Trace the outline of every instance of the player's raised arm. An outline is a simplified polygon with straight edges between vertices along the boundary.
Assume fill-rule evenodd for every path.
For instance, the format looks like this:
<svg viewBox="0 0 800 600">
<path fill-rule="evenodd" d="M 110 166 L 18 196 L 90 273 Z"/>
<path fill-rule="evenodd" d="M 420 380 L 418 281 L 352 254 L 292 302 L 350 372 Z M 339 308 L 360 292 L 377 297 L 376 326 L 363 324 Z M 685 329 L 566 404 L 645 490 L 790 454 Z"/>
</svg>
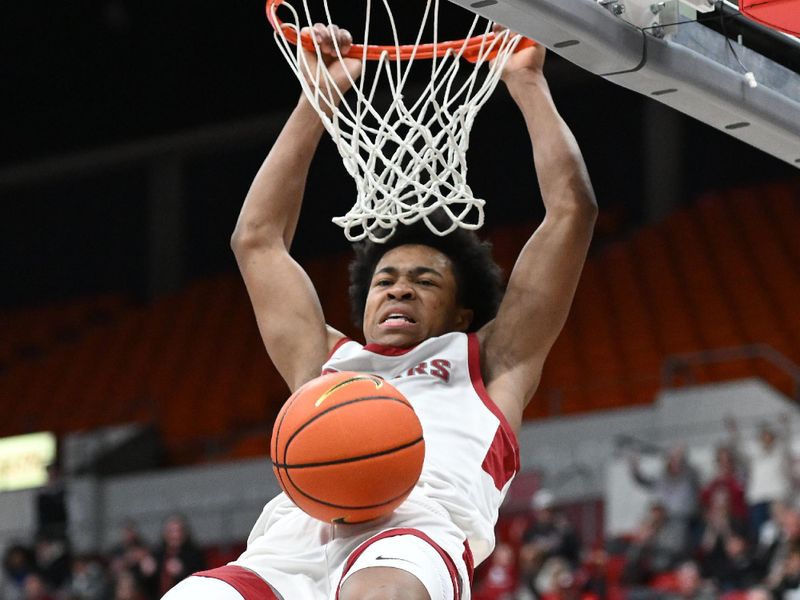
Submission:
<svg viewBox="0 0 800 600">
<path fill-rule="evenodd" d="M 253 306 L 263 341 L 274 364 L 292 390 L 318 375 L 327 356 L 329 344 L 327 330 L 318 297 L 308 276 L 290 256 L 289 251 L 296 227 L 310 164 L 323 132 L 323 127 L 317 114 L 306 99 L 302 96 L 257 174 L 245 199 L 231 242 L 236 258 Z M 313 30 L 324 53 L 335 54 L 331 37 L 335 35 L 341 50 L 346 52 L 352 41 L 347 31 L 320 27 Z M 329 70 L 343 91 L 350 87 L 345 68 L 354 80 L 359 76 L 360 62 L 348 60 L 343 64 L 333 60 Z M 306 53 L 307 64 L 312 73 L 316 66 L 316 55 Z"/>
<path fill-rule="evenodd" d="M 525 245 L 512 271 L 507 290 L 495 320 L 482 331 L 483 363 L 488 390 L 514 428 L 519 426 L 524 408 L 538 385 L 545 358 L 565 323 L 585 260 L 596 218 L 597 206 L 583 159 L 575 139 L 556 109 L 542 71 L 545 49 L 539 46 L 519 51 L 508 61 L 503 73 L 503 79 L 524 117 L 533 147 L 535 166 L 546 211 L 544 220 Z"/>
</svg>

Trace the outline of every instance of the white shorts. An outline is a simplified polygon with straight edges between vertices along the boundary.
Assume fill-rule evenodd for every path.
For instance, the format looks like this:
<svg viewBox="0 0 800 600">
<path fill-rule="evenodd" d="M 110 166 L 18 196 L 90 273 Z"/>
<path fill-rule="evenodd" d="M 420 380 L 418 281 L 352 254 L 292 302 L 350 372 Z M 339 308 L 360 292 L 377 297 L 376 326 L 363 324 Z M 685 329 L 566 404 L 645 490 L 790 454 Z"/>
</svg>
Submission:
<svg viewBox="0 0 800 600">
<path fill-rule="evenodd" d="M 451 561 L 441 556 L 438 548 L 419 536 L 406 534 L 395 537 L 386 537 L 369 544 L 355 559 L 350 568 L 342 577 L 339 587 L 354 573 L 370 567 L 388 567 L 403 570 L 415 576 L 424 586 L 432 600 L 456 600 L 462 597 L 458 592 L 463 585 L 457 573 L 452 572 L 455 567 Z"/>
<path fill-rule="evenodd" d="M 251 534 L 247 549 L 240 558 L 227 566 L 190 577 L 168 593 L 164 600 L 293 600 L 336 600 L 341 584 L 354 573 L 369 567 L 390 567 L 403 570 L 415 576 L 427 590 L 432 600 L 469 600 L 472 558 L 463 532 L 454 525 L 444 509 L 415 491 L 392 515 L 378 521 L 353 525 L 328 525 L 307 516 L 282 494 L 266 505 Z M 227 588 L 225 593 L 219 591 L 220 585 Z"/>
</svg>

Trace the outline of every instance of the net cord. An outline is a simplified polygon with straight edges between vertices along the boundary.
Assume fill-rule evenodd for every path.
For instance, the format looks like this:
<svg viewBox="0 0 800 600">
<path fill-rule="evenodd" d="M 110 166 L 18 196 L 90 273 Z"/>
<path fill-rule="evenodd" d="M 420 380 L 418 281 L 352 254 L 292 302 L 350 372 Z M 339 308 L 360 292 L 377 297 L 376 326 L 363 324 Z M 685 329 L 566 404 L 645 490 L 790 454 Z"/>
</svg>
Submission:
<svg viewBox="0 0 800 600">
<path fill-rule="evenodd" d="M 372 240 L 379 243 L 389 238 L 398 224 L 408 225 L 421 220 L 437 235 L 446 235 L 459 227 L 474 230 L 483 226 L 485 200 L 475 198 L 466 180 L 469 135 L 476 116 L 498 84 L 502 70 L 522 37 L 506 32 L 483 39 L 473 64 L 463 60 L 467 39 L 473 36 L 482 18 L 476 15 L 460 48 L 430 59 L 430 78 L 416 98 L 407 100 L 404 94 L 413 67 L 417 63 L 416 52 L 429 19 L 433 20 L 433 45 L 439 45 L 439 0 L 427 0 L 421 24 L 415 38 L 415 50 L 408 59 L 391 59 L 385 50 L 373 65 L 373 78 L 369 82 L 367 51 L 370 27 L 373 17 L 372 0 L 367 0 L 366 5 L 361 78 L 356 82 L 344 68 L 351 92 L 347 96 L 331 78 L 315 36 L 311 36 L 316 56 L 316 66 L 313 70 L 301 45 L 293 45 L 279 28 L 274 32 L 277 45 L 298 79 L 304 94 L 319 115 L 325 128 L 335 143 L 345 168 L 355 181 L 357 196 L 353 206 L 345 215 L 333 218 L 350 241 Z M 289 2 L 281 4 L 292 16 L 283 26 L 294 28 L 298 37 L 303 27 L 314 25 L 307 0 L 296 0 L 303 3 L 304 25 L 299 12 Z M 395 48 L 400 48 L 398 31 L 388 0 L 382 0 L 388 19 Z M 380 112 L 374 105 L 383 84 L 389 91 L 389 105 Z M 434 212 L 444 212 L 451 223 L 444 228 L 429 219 Z M 334 22 L 327 0 L 323 0 L 328 27 Z M 337 61 L 344 60 L 335 37 L 333 43 Z M 484 35 L 492 31 L 492 22 L 486 22 Z M 465 64 L 471 71 L 459 79 Z"/>
</svg>

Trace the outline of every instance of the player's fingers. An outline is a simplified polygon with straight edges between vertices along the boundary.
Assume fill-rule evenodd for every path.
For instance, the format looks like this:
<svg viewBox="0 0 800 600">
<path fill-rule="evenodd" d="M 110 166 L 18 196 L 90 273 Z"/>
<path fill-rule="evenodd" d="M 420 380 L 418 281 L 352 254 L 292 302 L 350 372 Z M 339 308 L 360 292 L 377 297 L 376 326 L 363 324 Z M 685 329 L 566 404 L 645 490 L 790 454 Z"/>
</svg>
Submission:
<svg viewBox="0 0 800 600">
<path fill-rule="evenodd" d="M 339 50 L 342 54 L 346 54 L 352 45 L 352 36 L 348 30 L 341 28 L 334 24 L 331 24 L 328 29 L 333 42 L 338 46 Z"/>
<path fill-rule="evenodd" d="M 336 47 L 338 44 L 339 29 L 337 25 L 331 24 L 326 29 L 328 36 L 326 42 L 323 48 L 326 53 L 332 56 L 336 56 Z"/>
<path fill-rule="evenodd" d="M 341 29 L 338 39 L 341 53 L 345 54 L 351 50 L 353 44 L 353 40 L 352 36 L 348 30 Z"/>
<path fill-rule="evenodd" d="M 300 29 L 300 36 L 302 37 L 306 37 L 312 39 L 316 39 L 316 34 L 314 30 L 310 27 L 306 26 Z"/>
<path fill-rule="evenodd" d="M 344 55 L 349 51 L 352 46 L 353 42 L 352 36 L 349 31 L 332 24 L 328 26 L 322 23 L 317 23 L 310 27 L 304 27 L 301 31 L 302 34 L 312 35 L 322 54 L 330 56 L 337 56 L 336 48 L 338 45 L 339 53 Z"/>
<path fill-rule="evenodd" d="M 312 39 L 318 44 L 321 40 L 320 34 L 316 27 L 304 26 L 300 31 L 301 35 L 307 36 Z"/>
<path fill-rule="evenodd" d="M 315 23 L 313 26 L 313 30 L 316 42 L 320 49 L 324 53 L 329 53 L 330 43 L 330 33 L 325 25 L 321 23 Z"/>
</svg>

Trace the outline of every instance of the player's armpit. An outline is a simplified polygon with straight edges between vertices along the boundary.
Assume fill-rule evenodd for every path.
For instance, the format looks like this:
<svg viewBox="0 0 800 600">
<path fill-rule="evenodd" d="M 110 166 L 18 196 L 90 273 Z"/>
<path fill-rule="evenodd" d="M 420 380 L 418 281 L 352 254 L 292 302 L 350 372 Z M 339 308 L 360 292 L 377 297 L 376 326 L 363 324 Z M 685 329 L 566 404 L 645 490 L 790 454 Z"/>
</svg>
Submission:
<svg viewBox="0 0 800 600">
<path fill-rule="evenodd" d="M 484 375 L 488 391 L 512 424 L 520 421 L 522 411 L 536 390 L 547 355 L 562 329 L 568 315 L 590 243 L 597 210 L 592 203 L 584 206 L 576 204 L 573 210 L 562 209 L 551 211 L 524 247 L 511 274 L 507 290 L 496 317 L 485 334 L 482 351 Z"/>
</svg>

